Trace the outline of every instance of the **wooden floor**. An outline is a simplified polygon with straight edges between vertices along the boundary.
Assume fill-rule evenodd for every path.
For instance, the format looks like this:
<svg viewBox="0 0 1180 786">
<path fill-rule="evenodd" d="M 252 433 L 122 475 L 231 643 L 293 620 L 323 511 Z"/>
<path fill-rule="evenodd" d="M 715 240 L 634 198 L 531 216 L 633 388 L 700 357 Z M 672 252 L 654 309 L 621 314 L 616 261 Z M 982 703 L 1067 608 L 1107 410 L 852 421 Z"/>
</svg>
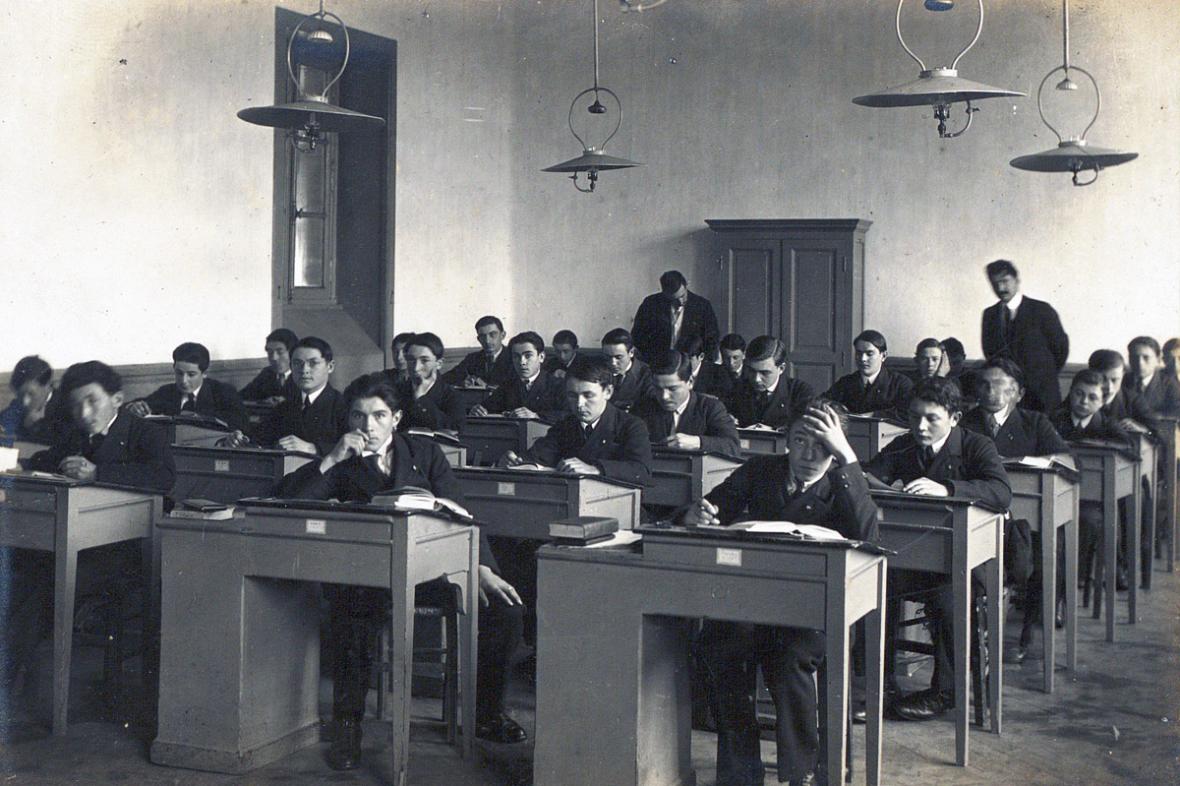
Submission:
<svg viewBox="0 0 1180 786">
<path fill-rule="evenodd" d="M 1125 598 L 1121 598 L 1117 645 L 1103 641 L 1104 625 L 1085 617 L 1079 628 L 1079 672 L 1073 679 L 1059 670 L 1056 694 L 1050 697 L 1039 691 L 1041 662 L 1030 658 L 1023 665 L 1005 667 L 1004 734 L 998 737 L 982 730 L 971 731 L 971 767 L 963 769 L 953 766 L 953 727 L 949 719 L 920 724 L 889 722 L 885 728 L 884 783 L 973 786 L 977 784 L 1134 784 L 1180 785 L 1180 576 L 1156 570 L 1154 590 L 1140 595 L 1140 623 L 1127 624 Z M 306 784 L 316 783 L 381 784 L 389 768 L 381 760 L 383 729 L 379 723 L 366 724 L 364 768 L 350 773 L 334 773 L 323 764 L 324 745 L 315 746 L 268 767 L 237 777 L 157 767 L 147 760 L 148 737 L 124 718 L 104 719 L 94 696 L 96 657 L 81 651 L 74 687 L 70 735 L 56 740 L 47 734 L 49 673 L 39 675 L 24 696 L 34 709 L 9 714 L 0 746 L 0 784 L 129 784 L 147 786 L 170 784 Z M 438 708 L 430 701 L 418 701 L 414 711 L 424 717 L 412 730 L 410 781 L 411 786 L 515 785 L 529 783 L 531 746 L 481 746 L 476 762 L 465 762 L 442 739 L 439 727 L 424 718 Z M 693 752 L 700 786 L 713 784 L 714 735 L 694 731 Z M 533 693 L 518 684 L 512 690 L 511 712 L 532 731 Z M 763 742 L 768 784 L 775 782 L 773 745 Z M 1016 636 L 1019 615 L 1009 615 L 1008 638 Z M 855 745 L 863 753 L 863 727 L 857 727 Z M 863 783 L 863 768 L 858 761 L 855 783 Z M 327 702 L 331 689 L 325 684 L 323 697 Z"/>
</svg>

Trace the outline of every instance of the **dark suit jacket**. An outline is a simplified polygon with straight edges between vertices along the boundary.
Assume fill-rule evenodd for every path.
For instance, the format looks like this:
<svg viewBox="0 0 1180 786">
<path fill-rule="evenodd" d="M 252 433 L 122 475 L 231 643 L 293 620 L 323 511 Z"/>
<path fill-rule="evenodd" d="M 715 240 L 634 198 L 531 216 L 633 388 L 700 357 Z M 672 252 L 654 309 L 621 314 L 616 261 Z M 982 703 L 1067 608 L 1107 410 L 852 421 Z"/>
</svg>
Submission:
<svg viewBox="0 0 1180 786">
<path fill-rule="evenodd" d="M 1070 441 L 1085 439 L 1096 439 L 1120 442 L 1129 447 L 1132 443 L 1130 438 L 1126 431 L 1115 421 L 1106 417 L 1102 411 L 1095 413 L 1091 420 L 1083 430 L 1075 427 L 1068 404 L 1058 408 L 1054 413 L 1051 420 L 1055 428 L 1063 439 Z"/>
<path fill-rule="evenodd" d="M 168 442 L 167 430 L 160 425 L 126 413 L 120 413 L 112 423 L 108 433 L 97 450 L 93 449 L 88 435 L 74 427 L 47 450 L 35 454 L 27 462 L 27 469 L 56 473 L 61 460 L 72 455 L 82 455 L 97 466 L 96 481 L 127 486 L 165 494 L 170 492 L 175 480 L 175 466 Z"/>
<path fill-rule="evenodd" d="M 1068 446 L 1055 429 L 1049 417 L 1042 413 L 1017 407 L 1010 414 L 997 433 L 994 443 L 1000 455 L 1006 457 L 1041 456 L 1069 452 Z M 962 417 L 960 425 L 964 428 L 990 438 L 985 420 L 986 414 L 982 408 L 976 408 Z"/>
<path fill-rule="evenodd" d="M 736 427 L 721 402 L 714 397 L 700 394 L 694 390 L 690 395 L 686 407 L 677 424 L 676 432 L 701 438 L 701 449 L 735 457 L 741 456 L 740 442 Z M 671 413 L 665 412 L 656 399 L 650 398 L 637 405 L 632 414 L 643 420 L 653 443 L 658 442 L 670 436 L 668 428 Z"/>
<path fill-rule="evenodd" d="M 1124 378 L 1122 392 L 1133 409 L 1137 408 L 1148 418 L 1155 419 L 1161 416 L 1180 417 L 1180 384 L 1174 376 L 1161 369 L 1154 374 L 1146 389 L 1140 392 L 1137 382 L 1128 376 Z"/>
<path fill-rule="evenodd" d="M 652 378 L 649 367 L 641 360 L 635 359 L 625 375 L 620 380 L 616 377 L 611 403 L 625 412 L 629 411 L 643 399 L 648 398 L 653 390 Z"/>
<path fill-rule="evenodd" d="M 902 435 L 888 445 L 864 467 L 865 471 L 888 485 L 899 479 L 905 484 L 922 476 L 947 486 L 952 495 L 972 499 L 999 510 L 1006 510 L 1011 502 L 1011 487 L 999 454 L 991 439 L 956 426 L 951 431 L 941 449 L 934 457 L 930 467 L 923 470 L 920 447 L 911 434 Z"/>
<path fill-rule="evenodd" d="M 749 381 L 741 382 L 733 396 L 729 410 L 737 419 L 740 426 L 745 427 L 760 423 L 776 428 L 781 428 L 787 426 L 794 410 L 814 397 L 814 390 L 805 382 L 787 377 L 784 373 L 764 406 L 760 405 L 760 394 Z"/>
<path fill-rule="evenodd" d="M 201 385 L 196 401 L 196 412 L 201 415 L 218 418 L 223 421 L 232 429 L 245 431 L 248 427 L 248 418 L 238 392 L 231 385 L 207 377 Z M 144 399 L 153 413 L 174 416 L 180 414 L 182 395 L 174 382 L 160 387 Z"/>
<path fill-rule="evenodd" d="M 26 412 L 19 399 L 15 398 L 0 413 L 0 426 L 3 430 L 0 440 L 0 444 L 10 445 L 13 440 L 19 440 L 49 445 L 54 444 L 65 437 L 73 428 L 72 422 L 64 396 L 55 387 L 45 405 L 45 411 L 42 419 L 27 427 L 23 424 Z"/>
<path fill-rule="evenodd" d="M 1048 303 L 1024 296 L 1010 328 L 1007 341 L 1001 340 L 1001 303 L 997 302 L 983 311 L 981 327 L 982 345 L 985 358 L 1006 357 L 1016 362 L 1024 372 L 1026 383 L 1026 395 L 1023 400 L 1026 407 L 1050 414 L 1062 401 L 1057 376 L 1067 360 L 1069 352 L 1069 339 L 1063 329 L 1057 313 Z"/>
<path fill-rule="evenodd" d="M 314 444 L 319 455 L 323 456 L 328 454 L 342 435 L 348 430 L 348 410 L 343 395 L 329 384 L 314 401 L 305 415 L 302 410 L 302 391 L 296 398 L 284 402 L 264 424 L 260 430 L 259 441 L 265 445 L 272 445 L 285 436 L 292 435 Z"/>
<path fill-rule="evenodd" d="M 541 369 L 531 388 L 526 391 L 524 382 L 518 377 L 496 389 L 484 400 L 483 405 L 488 412 L 496 414 L 510 411 L 522 407 L 527 407 L 543 419 L 553 422 L 567 414 L 564 381 L 553 376 Z"/>
<path fill-rule="evenodd" d="M 646 427 L 641 420 L 608 404 L 588 440 L 584 439 L 581 422 L 575 414 L 568 415 L 553 426 L 545 436 L 541 437 L 523 457 L 527 461 L 553 467 L 563 459 L 576 458 L 597 467 L 605 477 L 645 486 L 649 484 L 651 476 L 650 467 L 652 460 L 650 440 Z"/>
<path fill-rule="evenodd" d="M 481 349 L 466 355 L 462 361 L 452 369 L 443 375 L 443 381 L 455 386 L 462 386 L 468 376 L 480 377 L 487 385 L 497 386 L 505 384 L 516 378 L 516 374 L 512 367 L 511 354 L 508 348 L 504 347 L 493 363 L 489 364 L 486 353 Z"/>
<path fill-rule="evenodd" d="M 563 374 L 568 371 L 568 366 L 562 363 L 560 359 L 555 355 L 551 355 L 546 357 L 542 367 L 544 371 L 550 374 L 560 371 Z M 579 352 L 575 352 L 574 361 L 579 356 Z"/>
<path fill-rule="evenodd" d="M 649 362 L 660 353 L 672 348 L 672 325 L 670 304 L 660 292 L 647 296 L 641 303 L 635 315 L 631 333 L 639 357 Z M 720 335 L 717 319 L 710 301 L 690 291 L 685 305 L 681 324 L 680 339 L 698 335 L 703 341 L 706 359 L 712 359 L 717 351 Z"/>
<path fill-rule="evenodd" d="M 299 390 L 294 381 L 293 375 L 289 373 L 281 385 L 276 375 L 270 368 L 266 367 L 259 371 L 253 380 L 240 390 L 239 394 L 243 401 L 255 401 L 267 399 L 276 396 L 281 396 L 288 400 L 299 395 Z"/>
<path fill-rule="evenodd" d="M 824 397 L 843 404 L 851 414 L 880 413 L 891 416 L 904 418 L 908 410 L 909 398 L 914 383 L 906 376 L 883 367 L 878 376 L 867 389 L 863 385 L 860 374 L 856 372 L 840 377 L 824 395 Z"/>
<path fill-rule="evenodd" d="M 826 475 L 804 491 L 788 497 L 787 487 L 790 476 L 789 457 L 785 455 L 762 455 L 752 457 L 705 497 L 719 508 L 718 516 L 723 525 L 729 525 L 739 518 L 758 520 L 783 520 L 801 524 L 815 524 L 829 527 L 854 540 L 875 541 L 878 537 L 878 509 L 870 496 L 866 479 L 859 463 L 833 467 Z"/>
<path fill-rule="evenodd" d="M 715 396 L 723 402 L 732 395 L 738 384 L 740 377 L 732 376 L 723 365 L 710 362 L 706 360 L 699 369 L 693 388 L 694 392 Z"/>
<path fill-rule="evenodd" d="M 391 447 L 393 456 L 391 476 L 386 476 L 359 456 L 354 456 L 333 466 L 327 473 L 320 472 L 320 461 L 312 461 L 284 477 L 278 485 L 276 496 L 287 498 L 325 500 L 336 500 L 342 502 L 368 503 L 375 496 L 408 486 L 426 489 L 437 497 L 446 498 L 466 507 L 461 484 L 456 479 L 439 447 L 429 439 L 395 433 Z M 486 536 L 480 531 L 480 563 L 498 572 L 498 567 L 488 545 Z"/>
<path fill-rule="evenodd" d="M 399 429 L 418 428 L 434 430 L 442 429 L 459 430 L 466 415 L 461 399 L 451 386 L 439 377 L 423 397 L 415 399 L 412 381 L 406 380 L 398 384 L 398 389 L 402 398 L 405 415 L 399 425 Z"/>
</svg>

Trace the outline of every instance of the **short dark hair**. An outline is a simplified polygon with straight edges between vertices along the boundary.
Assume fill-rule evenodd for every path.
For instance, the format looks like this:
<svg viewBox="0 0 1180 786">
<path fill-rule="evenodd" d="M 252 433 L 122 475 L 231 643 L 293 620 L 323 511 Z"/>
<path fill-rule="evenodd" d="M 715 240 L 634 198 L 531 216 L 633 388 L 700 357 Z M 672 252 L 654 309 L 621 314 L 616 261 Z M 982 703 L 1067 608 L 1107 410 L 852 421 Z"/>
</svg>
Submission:
<svg viewBox="0 0 1180 786">
<path fill-rule="evenodd" d="M 688 356 L 693 357 L 704 354 L 704 343 L 701 337 L 697 335 L 691 335 L 687 336 L 682 336 L 676 343 L 676 349 Z"/>
<path fill-rule="evenodd" d="M 608 331 L 603 337 L 601 343 L 603 346 L 621 344 L 625 346 L 628 351 L 634 348 L 633 338 L 629 331 L 620 327 Z"/>
<path fill-rule="evenodd" d="M 410 346 L 421 346 L 429 349 L 434 356 L 438 359 L 444 358 L 445 348 L 442 341 L 439 336 L 431 332 L 424 332 L 422 333 L 408 333 L 400 334 L 405 337 L 403 347 L 403 351 Z"/>
<path fill-rule="evenodd" d="M 734 333 L 728 333 L 720 341 L 720 350 L 734 351 L 736 350 L 745 351 L 747 346 L 745 339 L 740 334 Z"/>
<path fill-rule="evenodd" d="M 538 354 L 544 353 L 545 349 L 544 339 L 539 334 L 534 331 L 524 331 L 512 337 L 508 343 L 509 348 L 518 344 L 531 344 Z"/>
<path fill-rule="evenodd" d="M 926 349 L 936 348 L 945 353 L 945 348 L 942 343 L 937 338 L 929 337 L 920 341 L 915 348 L 915 355 L 916 355 Z"/>
<path fill-rule="evenodd" d="M 68 367 L 61 378 L 60 389 L 63 396 L 68 396 L 74 390 L 96 382 L 109 396 L 122 391 L 122 380 L 119 374 L 111 367 L 100 361 L 93 360 L 74 364 Z"/>
<path fill-rule="evenodd" d="M 985 361 L 976 371 L 982 371 L 991 368 L 995 368 L 1000 370 L 1008 376 L 1015 380 L 1021 388 L 1025 388 L 1025 378 L 1023 370 L 1017 363 L 1010 359 L 1005 357 L 994 357 Z"/>
<path fill-rule="evenodd" d="M 960 389 L 954 381 L 946 378 L 938 377 L 934 377 L 921 380 L 915 385 L 910 396 L 910 401 L 921 401 L 941 406 L 951 415 L 962 411 L 962 397 Z"/>
<path fill-rule="evenodd" d="M 416 334 L 412 332 L 401 332 L 392 337 L 390 345 L 391 352 L 396 352 L 396 348 L 400 344 L 403 348 L 409 344 L 409 342 Z"/>
<path fill-rule="evenodd" d="M 290 353 L 298 341 L 297 335 L 289 329 L 285 328 L 277 328 L 269 333 L 266 337 L 265 343 L 276 342 L 282 342 Z"/>
<path fill-rule="evenodd" d="M 1103 378 L 1099 372 L 1093 369 L 1086 368 L 1078 371 L 1071 380 L 1070 390 L 1079 385 L 1092 385 L 1101 388 L 1104 382 Z"/>
<path fill-rule="evenodd" d="M 1128 343 L 1128 353 L 1133 352 L 1135 347 L 1142 346 L 1150 348 L 1158 358 L 1162 353 L 1160 345 L 1155 338 L 1148 336 L 1137 336 Z"/>
<path fill-rule="evenodd" d="M 961 341 L 952 336 L 943 339 L 941 343 L 948 357 L 964 360 L 966 356 L 965 348 Z"/>
<path fill-rule="evenodd" d="M 659 282 L 663 293 L 670 294 L 674 293 L 682 287 L 687 287 L 687 280 L 681 272 L 676 270 L 672 270 L 664 272 L 660 277 Z"/>
<path fill-rule="evenodd" d="M 333 354 L 331 345 L 327 341 L 315 336 L 306 336 L 297 343 L 294 351 L 303 348 L 313 349 L 319 351 L 324 360 L 329 362 L 333 360 Z"/>
<path fill-rule="evenodd" d="M 477 331 L 482 327 L 490 325 L 495 325 L 500 332 L 504 332 L 503 322 L 497 317 L 493 315 L 485 315 L 477 320 L 475 324 L 475 330 Z"/>
<path fill-rule="evenodd" d="M 585 382 L 598 384 L 604 388 L 614 384 L 614 375 L 609 363 L 604 358 L 596 357 L 578 357 L 571 365 L 566 374 L 566 380 L 575 379 Z"/>
<path fill-rule="evenodd" d="M 183 362 L 196 364 L 202 373 L 208 370 L 210 363 L 210 354 L 208 350 L 204 345 L 194 342 L 186 342 L 177 346 L 172 353 L 172 359 L 174 362 Z"/>
<path fill-rule="evenodd" d="M 847 409 L 842 403 L 820 396 L 816 396 L 809 399 L 805 399 L 791 409 L 787 426 L 788 431 L 799 420 L 811 410 L 827 407 L 831 408 L 835 413 L 842 431 L 847 433 L 849 426 L 849 413 Z"/>
<path fill-rule="evenodd" d="M 10 377 L 10 387 L 15 391 L 29 381 L 33 381 L 42 386 L 48 385 L 52 379 L 53 369 L 45 360 L 36 355 L 22 357 L 14 367 Z"/>
<path fill-rule="evenodd" d="M 692 370 L 690 356 L 683 352 L 675 350 L 667 350 L 658 354 L 651 363 L 650 370 L 652 375 L 675 375 L 683 381 L 687 381 L 691 378 Z"/>
<path fill-rule="evenodd" d="M 552 340 L 552 345 L 563 344 L 568 345 L 575 349 L 579 348 L 577 335 L 572 331 L 567 329 L 562 329 L 555 333 Z"/>
<path fill-rule="evenodd" d="M 1005 259 L 997 259 L 987 264 L 986 269 L 986 274 L 989 280 L 1008 275 L 1017 278 L 1019 275 L 1014 263 Z"/>
<path fill-rule="evenodd" d="M 1175 372 L 1175 363 L 1172 357 L 1172 352 L 1180 346 L 1180 338 L 1170 338 L 1163 344 L 1163 351 L 1165 366 Z"/>
<path fill-rule="evenodd" d="M 786 362 L 786 348 L 782 341 L 771 335 L 760 335 L 751 340 L 748 346 L 746 361 L 751 362 L 758 362 L 772 357 L 775 366 L 783 366 Z"/>
<path fill-rule="evenodd" d="M 884 353 L 888 352 L 886 339 L 884 335 L 877 330 L 869 329 L 865 329 L 853 339 L 853 346 L 858 343 L 863 342 L 869 343 L 877 348 L 880 352 Z"/>
<path fill-rule="evenodd" d="M 1098 349 L 1091 353 L 1088 359 L 1087 368 L 1097 371 L 1103 372 L 1118 368 L 1126 369 L 1126 363 L 1123 357 L 1118 351 L 1110 349 Z"/>
<path fill-rule="evenodd" d="M 349 384 L 343 393 L 347 407 L 350 411 L 355 401 L 367 398 L 378 398 L 382 400 L 390 407 L 391 411 L 396 412 L 402 409 L 402 400 L 397 388 L 380 372 L 360 376 Z"/>
</svg>

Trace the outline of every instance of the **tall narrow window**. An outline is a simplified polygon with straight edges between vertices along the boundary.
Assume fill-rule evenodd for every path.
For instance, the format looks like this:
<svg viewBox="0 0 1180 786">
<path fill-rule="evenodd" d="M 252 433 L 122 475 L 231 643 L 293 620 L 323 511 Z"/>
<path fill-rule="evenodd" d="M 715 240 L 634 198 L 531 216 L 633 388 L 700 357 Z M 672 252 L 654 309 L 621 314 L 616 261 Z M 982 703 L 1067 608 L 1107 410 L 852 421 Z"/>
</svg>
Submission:
<svg viewBox="0 0 1180 786">
<path fill-rule="evenodd" d="M 294 145 L 288 145 L 291 179 L 289 192 L 291 196 L 289 237 L 288 300 L 293 303 L 332 304 L 336 302 L 335 270 L 336 266 L 336 212 L 338 149 L 337 134 L 326 134 L 323 140 L 311 151 L 297 150 Z M 298 72 L 306 94 L 319 94 L 330 75 L 325 71 L 305 65 L 299 65 Z M 338 100 L 336 85 L 327 97 L 334 103 Z"/>
</svg>

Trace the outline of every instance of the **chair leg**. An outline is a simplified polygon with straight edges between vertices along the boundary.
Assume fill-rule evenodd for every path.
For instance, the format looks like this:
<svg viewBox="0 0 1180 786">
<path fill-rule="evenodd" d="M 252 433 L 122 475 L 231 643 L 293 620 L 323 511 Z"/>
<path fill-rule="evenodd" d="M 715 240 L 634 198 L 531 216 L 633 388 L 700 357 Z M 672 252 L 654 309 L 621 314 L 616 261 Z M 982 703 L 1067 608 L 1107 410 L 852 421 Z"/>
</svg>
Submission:
<svg viewBox="0 0 1180 786">
<path fill-rule="evenodd" d="M 377 677 L 376 714 L 378 718 L 383 721 L 389 720 L 389 706 L 387 693 L 389 682 L 387 671 L 392 658 L 391 630 L 387 621 L 381 627 L 378 636 L 378 657 L 376 673 Z"/>
<path fill-rule="evenodd" d="M 973 619 L 975 647 L 972 656 L 972 690 L 976 724 L 982 727 L 986 724 L 987 695 L 985 688 L 988 677 L 988 649 L 991 645 L 987 638 L 987 618 L 985 598 L 975 597 Z"/>
<path fill-rule="evenodd" d="M 459 663 L 458 648 L 458 615 L 456 610 L 449 610 L 445 615 L 443 647 L 444 651 L 445 665 L 443 693 L 443 719 L 446 725 L 448 743 L 453 744 L 457 741 L 458 724 Z M 463 701 L 475 701 L 474 697 L 463 697 Z"/>
</svg>

